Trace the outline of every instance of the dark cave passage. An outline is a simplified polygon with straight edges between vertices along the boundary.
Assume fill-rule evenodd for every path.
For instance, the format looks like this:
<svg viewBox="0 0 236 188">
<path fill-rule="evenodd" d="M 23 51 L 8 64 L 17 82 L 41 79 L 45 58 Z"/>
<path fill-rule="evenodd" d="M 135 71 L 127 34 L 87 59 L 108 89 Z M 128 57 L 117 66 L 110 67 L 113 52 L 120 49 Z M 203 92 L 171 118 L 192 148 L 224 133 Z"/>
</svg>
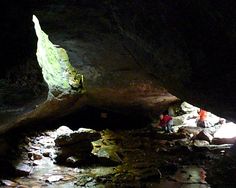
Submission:
<svg viewBox="0 0 236 188">
<path fill-rule="evenodd" d="M 1 2 L 3 16 L 0 37 L 3 48 L 1 52 L 0 89 L 0 186 L 11 187 L 21 186 L 26 187 L 169 187 L 189 187 L 193 186 L 210 187 L 235 187 L 234 175 L 236 171 L 235 150 L 236 132 L 234 123 L 236 119 L 235 92 L 235 67 L 235 25 L 236 17 L 235 13 L 236 3 L 232 0 L 226 2 L 216 1 L 153 1 L 128 1 L 60 0 L 56 1 L 24 0 L 20 2 L 13 0 Z M 173 133 L 167 133 L 158 127 L 159 115 L 167 110 L 173 121 Z M 206 109 L 209 127 L 196 126 L 199 109 Z M 42 30 L 35 30 L 37 24 L 32 22 L 32 15 L 36 15 L 40 22 Z M 183 101 L 188 102 L 199 107 L 195 107 Z"/>
</svg>

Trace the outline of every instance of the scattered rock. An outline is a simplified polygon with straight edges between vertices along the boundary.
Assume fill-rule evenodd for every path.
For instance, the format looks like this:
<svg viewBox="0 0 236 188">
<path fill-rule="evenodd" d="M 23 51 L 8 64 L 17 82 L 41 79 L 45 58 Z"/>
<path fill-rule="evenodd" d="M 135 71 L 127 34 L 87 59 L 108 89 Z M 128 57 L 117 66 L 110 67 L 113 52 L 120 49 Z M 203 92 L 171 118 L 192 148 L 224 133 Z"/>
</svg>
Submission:
<svg viewBox="0 0 236 188">
<path fill-rule="evenodd" d="M 136 180 L 143 181 L 159 181 L 161 179 L 162 175 L 159 169 L 151 168 L 148 168 L 144 169 L 138 172 L 140 173 L 139 176 L 137 176 Z"/>
<path fill-rule="evenodd" d="M 82 176 L 78 178 L 76 183 L 74 184 L 77 186 L 83 186 L 84 187 L 87 183 L 92 181 L 94 179 L 92 177 L 88 176 Z"/>
<path fill-rule="evenodd" d="M 56 151 L 57 158 L 56 156 L 56 161 L 59 162 L 65 161 L 68 157 L 75 156 L 77 156 L 86 155 L 86 156 L 90 154 L 93 148 L 92 144 L 90 142 L 84 141 L 76 144 L 70 145 L 63 147 L 59 147 L 57 153 Z"/>
<path fill-rule="evenodd" d="M 53 152 L 53 150 L 51 149 L 45 149 L 42 151 L 42 155 L 45 157 L 50 157 L 50 156 Z"/>
<path fill-rule="evenodd" d="M 52 175 L 48 178 L 47 178 L 46 182 L 53 183 L 51 182 L 56 182 L 61 180 L 65 177 L 61 175 Z"/>
<path fill-rule="evenodd" d="M 105 158 L 109 159 L 115 163 L 117 164 L 121 164 L 123 162 L 122 160 L 116 152 L 112 147 L 112 146 L 110 147 L 104 147 L 100 148 L 96 154 L 97 157 L 98 155 L 98 158 Z"/>
<path fill-rule="evenodd" d="M 66 160 L 66 163 L 73 166 L 77 164 L 75 163 L 77 163 L 82 159 L 77 158 L 79 157 L 72 156 L 70 158 L 69 156 Z"/>
<path fill-rule="evenodd" d="M 204 140 L 210 143 L 211 143 L 211 142 L 213 138 L 214 137 L 205 130 L 203 130 L 196 135 L 196 139 L 200 140 Z"/>
<path fill-rule="evenodd" d="M 189 145 L 190 141 L 189 139 L 185 138 L 182 139 L 174 140 L 174 142 L 176 146 L 180 146 Z"/>
<path fill-rule="evenodd" d="M 181 104 L 181 108 L 184 112 L 189 113 L 193 112 L 197 112 L 198 109 L 200 109 L 186 102 L 184 102 Z"/>
<path fill-rule="evenodd" d="M 72 133 L 68 134 L 61 135 L 56 138 L 55 141 L 56 146 L 62 146 L 74 144 L 82 141 L 86 141 L 86 140 L 91 142 L 97 140 L 101 138 L 101 134 L 96 131 L 91 129 L 80 128 L 79 130 Z"/>
<path fill-rule="evenodd" d="M 23 163 L 21 163 L 17 165 L 16 168 L 16 174 L 19 176 L 27 176 L 31 173 L 32 169 L 30 166 Z"/>
<path fill-rule="evenodd" d="M 185 133 L 186 134 L 195 136 L 199 134 L 203 129 L 204 128 L 196 127 L 182 126 L 184 127 L 180 127 L 178 132 L 181 133 Z"/>
<path fill-rule="evenodd" d="M 1 180 L 1 183 L 6 186 L 11 187 L 17 187 L 18 184 L 17 183 L 10 180 Z"/>
<path fill-rule="evenodd" d="M 185 121 L 188 116 L 189 115 L 185 114 L 184 115 L 173 117 L 173 124 L 176 126 L 183 125 Z"/>
<path fill-rule="evenodd" d="M 57 136 L 66 135 L 73 133 L 73 131 L 68 127 L 66 126 L 62 126 L 60 127 L 56 130 L 56 134 Z"/>
<path fill-rule="evenodd" d="M 212 143 L 213 144 L 217 145 L 226 144 L 234 144 L 236 141 L 236 137 L 232 137 L 234 138 L 213 138 Z"/>
<path fill-rule="evenodd" d="M 29 159 L 34 160 L 41 160 L 42 159 L 42 155 L 39 153 L 33 152 L 29 152 L 28 155 Z"/>
<path fill-rule="evenodd" d="M 204 147 L 209 145 L 209 142 L 205 140 L 194 140 L 194 144 L 193 142 L 194 146 L 199 147 Z"/>
</svg>

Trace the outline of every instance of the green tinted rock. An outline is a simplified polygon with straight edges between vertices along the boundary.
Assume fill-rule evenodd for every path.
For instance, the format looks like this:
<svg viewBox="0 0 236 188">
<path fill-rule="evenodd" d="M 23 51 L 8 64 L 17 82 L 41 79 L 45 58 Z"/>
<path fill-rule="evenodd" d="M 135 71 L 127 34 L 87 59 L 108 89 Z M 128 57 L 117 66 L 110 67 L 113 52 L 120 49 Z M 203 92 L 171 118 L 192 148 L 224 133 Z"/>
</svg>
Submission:
<svg viewBox="0 0 236 188">
<path fill-rule="evenodd" d="M 43 75 L 44 79 L 48 85 L 49 89 L 49 97 L 58 96 L 62 94 L 71 93 L 83 93 L 83 75 L 79 74 L 77 70 L 70 64 L 68 56 L 66 50 L 55 45 L 49 40 L 48 36 L 41 28 L 38 20 L 36 16 L 33 16 L 33 20 L 37 37 L 38 37 L 37 48 L 37 54 L 36 52 L 38 62 L 42 70 Z"/>
</svg>

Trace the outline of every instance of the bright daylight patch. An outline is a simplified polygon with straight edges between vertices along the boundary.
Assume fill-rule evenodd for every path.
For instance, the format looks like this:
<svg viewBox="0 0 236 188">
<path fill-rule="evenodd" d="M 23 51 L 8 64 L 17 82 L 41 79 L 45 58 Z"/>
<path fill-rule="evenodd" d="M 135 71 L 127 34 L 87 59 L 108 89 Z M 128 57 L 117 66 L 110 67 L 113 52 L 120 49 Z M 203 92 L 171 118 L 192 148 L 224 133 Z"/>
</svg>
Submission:
<svg viewBox="0 0 236 188">
<path fill-rule="evenodd" d="M 42 70 L 43 77 L 48 85 L 49 89 L 49 98 L 63 94 L 74 92 L 79 92 L 79 93 L 83 92 L 83 75 L 79 74 L 77 70 L 70 64 L 68 56 L 66 50 L 55 45 L 49 40 L 48 36 L 41 28 L 39 21 L 35 15 L 33 15 L 33 20 L 35 27 L 35 31 L 38 38 L 37 47 L 37 59 Z"/>
<path fill-rule="evenodd" d="M 212 112 L 207 112 L 206 120 L 206 125 L 205 129 L 214 134 L 212 134 L 214 138 L 224 138 L 228 139 L 236 137 L 236 124 L 228 121 L 211 113 Z M 197 122 L 199 115 L 198 113 L 201 109 L 185 102 L 184 101 L 181 105 L 181 109 L 186 113 L 180 116 L 174 117 L 173 116 L 174 125 L 177 125 L 176 130 L 176 132 L 178 128 L 182 126 L 195 127 L 197 126 Z"/>
<path fill-rule="evenodd" d="M 214 137 L 219 138 L 231 138 L 236 137 L 236 124 L 231 122 L 227 123 L 224 124 L 224 125 L 220 127 L 218 131 L 214 134 Z"/>
</svg>

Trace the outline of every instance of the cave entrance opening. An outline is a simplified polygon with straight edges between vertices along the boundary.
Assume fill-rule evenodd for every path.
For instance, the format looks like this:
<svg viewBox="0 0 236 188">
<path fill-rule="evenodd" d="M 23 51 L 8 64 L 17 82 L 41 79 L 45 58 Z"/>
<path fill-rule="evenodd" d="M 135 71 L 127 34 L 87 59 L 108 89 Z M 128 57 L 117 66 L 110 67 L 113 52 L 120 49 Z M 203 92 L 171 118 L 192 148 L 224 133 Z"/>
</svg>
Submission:
<svg viewBox="0 0 236 188">
<path fill-rule="evenodd" d="M 173 118 L 173 125 L 174 132 L 181 132 L 185 133 L 193 140 L 203 140 L 208 142 L 208 144 L 233 144 L 236 140 L 236 124 L 221 117 L 217 116 L 214 114 L 192 105 L 184 101 L 180 106 L 170 106 L 168 110 L 168 114 Z M 155 128 L 159 122 L 155 122 L 153 125 Z"/>
</svg>

